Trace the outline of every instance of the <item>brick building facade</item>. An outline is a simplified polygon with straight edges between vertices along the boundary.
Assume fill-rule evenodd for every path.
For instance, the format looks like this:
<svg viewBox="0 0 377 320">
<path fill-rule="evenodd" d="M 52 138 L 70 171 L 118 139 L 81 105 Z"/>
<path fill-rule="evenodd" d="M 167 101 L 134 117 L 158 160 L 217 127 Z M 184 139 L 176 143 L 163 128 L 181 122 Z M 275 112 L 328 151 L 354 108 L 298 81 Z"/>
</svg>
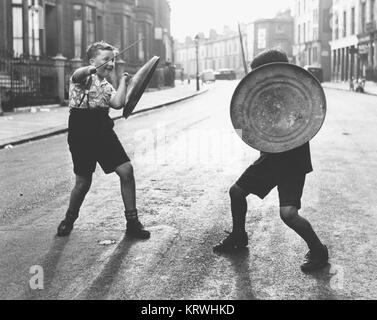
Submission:
<svg viewBox="0 0 377 320">
<path fill-rule="evenodd" d="M 17 95 L 25 94 L 27 85 L 33 86 L 33 92 L 29 91 L 29 96 L 38 96 L 42 102 L 44 93 L 55 91 L 61 102 L 67 95 L 67 81 L 72 70 L 86 63 L 86 49 L 90 43 L 101 40 L 105 40 L 120 49 L 124 48 L 138 40 L 144 39 L 139 44 L 121 56 L 117 61 L 117 70 L 112 79 L 116 86 L 119 75 L 125 71 L 134 73 L 155 54 L 161 57 L 160 67 L 173 60 L 173 40 L 170 34 L 170 16 L 171 10 L 167 0 L 0 0 L 0 92 L 3 100 L 6 95 L 9 101 Z M 45 85 L 56 80 L 56 88 L 48 90 L 42 90 Z M 56 70 L 47 70 L 48 66 Z M 30 66 L 27 70 L 25 65 Z M 41 70 L 36 70 L 39 66 Z M 42 64 L 43 59 L 46 63 Z"/>
<path fill-rule="evenodd" d="M 208 38 L 202 33 L 199 34 L 199 50 L 198 54 L 199 62 L 199 73 L 206 69 L 212 69 L 216 71 L 222 69 L 233 69 L 239 78 L 244 75 L 243 59 L 240 38 L 238 32 L 233 30 L 226 26 L 224 29 L 222 34 L 218 34 L 215 30 L 210 30 Z M 178 68 L 183 68 L 185 73 L 191 77 L 195 77 L 196 73 L 196 48 L 194 40 L 187 36 L 185 43 L 177 43 L 175 49 L 175 60 Z M 243 26 L 242 30 L 245 51 L 247 46 L 246 39 L 246 35 L 245 26 Z"/>
<path fill-rule="evenodd" d="M 291 62 L 293 59 L 292 52 L 292 48 L 294 41 L 294 21 L 289 10 L 278 14 L 274 19 L 259 19 L 249 24 L 247 28 L 247 33 L 248 55 L 251 61 L 258 53 L 270 48 L 279 48 L 287 53 L 287 54 Z"/>
<path fill-rule="evenodd" d="M 294 18 L 295 42 L 294 49 L 295 63 L 301 66 L 310 65 L 322 68 L 324 81 L 329 81 L 331 77 L 331 67 L 330 47 L 329 43 L 332 38 L 332 27 L 331 23 L 332 19 L 331 11 L 332 7 L 332 0 L 295 0 Z"/>
<path fill-rule="evenodd" d="M 372 0 L 334 0 L 332 14 L 333 12 L 333 32 L 332 41 L 330 41 L 332 58 L 332 80 L 337 81 L 347 81 L 353 78 L 363 77 L 369 80 L 377 81 L 377 31 L 376 27 L 377 15 L 377 8 L 376 1 Z"/>
<path fill-rule="evenodd" d="M 170 7 L 166 0 L 56 0 L 3 0 L 0 4 L 0 26 L 0 37 L 3 48 L 16 54 L 31 55 L 35 56 L 44 55 L 53 57 L 60 54 L 69 59 L 85 59 L 86 46 L 94 41 L 103 40 L 110 42 L 119 48 L 124 48 L 140 38 L 146 39 L 139 46 L 124 55 L 124 59 L 134 67 L 145 62 L 154 54 L 158 53 L 164 61 L 171 60 L 172 40 L 170 36 Z M 155 39 L 155 34 L 159 34 L 158 29 L 162 29 L 163 37 Z"/>
<path fill-rule="evenodd" d="M 377 7 L 376 0 L 361 0 L 359 4 L 360 8 L 358 18 L 357 20 L 359 24 L 359 31 L 357 35 L 358 41 L 357 53 L 358 59 L 358 69 L 357 69 L 359 76 L 365 77 L 368 80 L 377 81 Z"/>
</svg>

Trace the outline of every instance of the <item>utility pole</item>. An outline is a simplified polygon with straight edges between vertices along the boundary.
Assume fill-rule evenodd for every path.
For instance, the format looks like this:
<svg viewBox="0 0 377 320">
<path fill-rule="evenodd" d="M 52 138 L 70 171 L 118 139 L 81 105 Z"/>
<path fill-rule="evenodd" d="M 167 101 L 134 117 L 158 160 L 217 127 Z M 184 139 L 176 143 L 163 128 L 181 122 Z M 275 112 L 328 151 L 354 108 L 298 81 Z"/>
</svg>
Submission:
<svg viewBox="0 0 377 320">
<path fill-rule="evenodd" d="M 242 33 L 240 23 L 238 23 L 239 35 L 240 39 L 241 51 L 243 63 L 245 75 L 245 77 L 248 73 L 248 69 L 246 59 L 244 47 L 244 45 Z"/>
<path fill-rule="evenodd" d="M 199 35 L 196 35 L 195 37 L 196 55 L 196 68 L 197 66 L 196 74 L 196 90 L 199 91 L 200 91 L 199 76 L 199 42 L 200 38 Z"/>
<path fill-rule="evenodd" d="M 0 89 L 0 115 L 1 117 L 4 113 L 2 108 L 2 104 L 1 91 L 1 87 Z"/>
</svg>

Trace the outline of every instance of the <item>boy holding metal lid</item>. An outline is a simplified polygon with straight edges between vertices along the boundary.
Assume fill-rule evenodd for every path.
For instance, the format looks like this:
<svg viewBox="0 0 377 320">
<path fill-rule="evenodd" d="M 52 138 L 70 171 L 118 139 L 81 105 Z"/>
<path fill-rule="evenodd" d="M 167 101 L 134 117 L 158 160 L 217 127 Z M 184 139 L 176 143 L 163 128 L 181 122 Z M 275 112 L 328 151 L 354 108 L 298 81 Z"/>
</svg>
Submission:
<svg viewBox="0 0 377 320">
<path fill-rule="evenodd" d="M 117 92 L 106 79 L 114 68 L 115 64 L 114 60 L 116 49 L 108 43 L 102 41 L 92 44 L 87 51 L 87 55 L 90 65 L 76 70 L 70 80 L 70 88 L 69 105 L 70 109 L 68 141 L 76 177 L 76 183 L 71 193 L 69 205 L 65 218 L 58 227 L 57 236 L 62 237 L 69 236 L 79 215 L 79 211 L 92 182 L 92 176 L 95 171 L 97 161 L 107 175 L 114 172 L 120 177 L 121 192 L 125 210 L 125 214 L 127 222 L 126 235 L 133 238 L 142 239 L 148 239 L 150 235 L 149 231 L 145 230 L 138 218 L 138 213 L 136 208 L 135 181 L 131 162 L 113 129 L 114 123 L 109 114 L 109 108 L 120 109 L 124 107 L 126 99 L 127 87 L 131 77 L 127 73 L 122 77 Z"/>
</svg>

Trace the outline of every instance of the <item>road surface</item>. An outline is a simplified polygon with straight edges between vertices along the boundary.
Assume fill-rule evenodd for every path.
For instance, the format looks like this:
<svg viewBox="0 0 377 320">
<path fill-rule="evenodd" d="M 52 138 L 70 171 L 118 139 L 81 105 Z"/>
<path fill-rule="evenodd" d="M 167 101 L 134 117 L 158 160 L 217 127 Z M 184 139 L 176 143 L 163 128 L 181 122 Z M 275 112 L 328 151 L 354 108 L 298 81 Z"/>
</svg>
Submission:
<svg viewBox="0 0 377 320">
<path fill-rule="evenodd" d="M 153 232 L 150 241 L 133 242 L 124 238 L 125 223 L 117 175 L 107 176 L 98 168 L 73 233 L 66 239 L 55 239 L 56 227 L 64 216 L 74 178 L 65 134 L 0 151 L 0 299 L 7 299 L 217 299 L 377 299 L 377 252 L 377 198 L 375 194 L 377 175 L 377 97 L 327 89 L 328 114 L 324 127 L 311 143 L 314 172 L 308 176 L 304 192 L 302 215 L 308 218 L 330 251 L 330 265 L 323 270 L 311 275 L 302 274 L 299 267 L 307 250 L 303 241 L 280 221 L 276 189 L 263 201 L 251 196 L 247 221 L 250 243 L 248 249 L 234 255 L 215 255 L 211 247 L 225 237 L 224 230 L 231 230 L 231 221 L 228 189 L 248 165 L 258 157 L 258 153 L 244 144 L 234 132 L 229 119 L 229 103 L 237 82 L 220 81 L 206 94 L 189 101 L 117 122 L 115 129 L 133 161 L 137 186 L 138 206 L 142 222 Z M 35 289 L 33 275 L 39 267 L 43 270 L 43 289 Z"/>
</svg>

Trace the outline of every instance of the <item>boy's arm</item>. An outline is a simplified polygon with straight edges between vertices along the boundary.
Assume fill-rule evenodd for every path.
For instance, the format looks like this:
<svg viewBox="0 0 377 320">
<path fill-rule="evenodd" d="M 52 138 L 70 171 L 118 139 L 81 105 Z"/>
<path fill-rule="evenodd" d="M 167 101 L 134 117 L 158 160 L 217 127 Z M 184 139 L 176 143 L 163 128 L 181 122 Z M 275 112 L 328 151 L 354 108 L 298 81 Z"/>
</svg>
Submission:
<svg viewBox="0 0 377 320">
<path fill-rule="evenodd" d="M 110 103 L 109 103 L 111 108 L 118 109 L 122 109 L 124 106 L 126 101 L 127 89 L 129 83 L 131 79 L 131 76 L 127 73 L 125 73 L 122 77 L 117 91 L 115 95 L 111 98 Z"/>
<path fill-rule="evenodd" d="M 72 81 L 75 83 L 82 83 L 85 79 L 91 75 L 96 73 L 97 71 L 97 69 L 95 67 L 91 66 L 86 66 L 88 67 L 83 67 L 76 70 L 73 75 L 72 77 Z"/>
</svg>

